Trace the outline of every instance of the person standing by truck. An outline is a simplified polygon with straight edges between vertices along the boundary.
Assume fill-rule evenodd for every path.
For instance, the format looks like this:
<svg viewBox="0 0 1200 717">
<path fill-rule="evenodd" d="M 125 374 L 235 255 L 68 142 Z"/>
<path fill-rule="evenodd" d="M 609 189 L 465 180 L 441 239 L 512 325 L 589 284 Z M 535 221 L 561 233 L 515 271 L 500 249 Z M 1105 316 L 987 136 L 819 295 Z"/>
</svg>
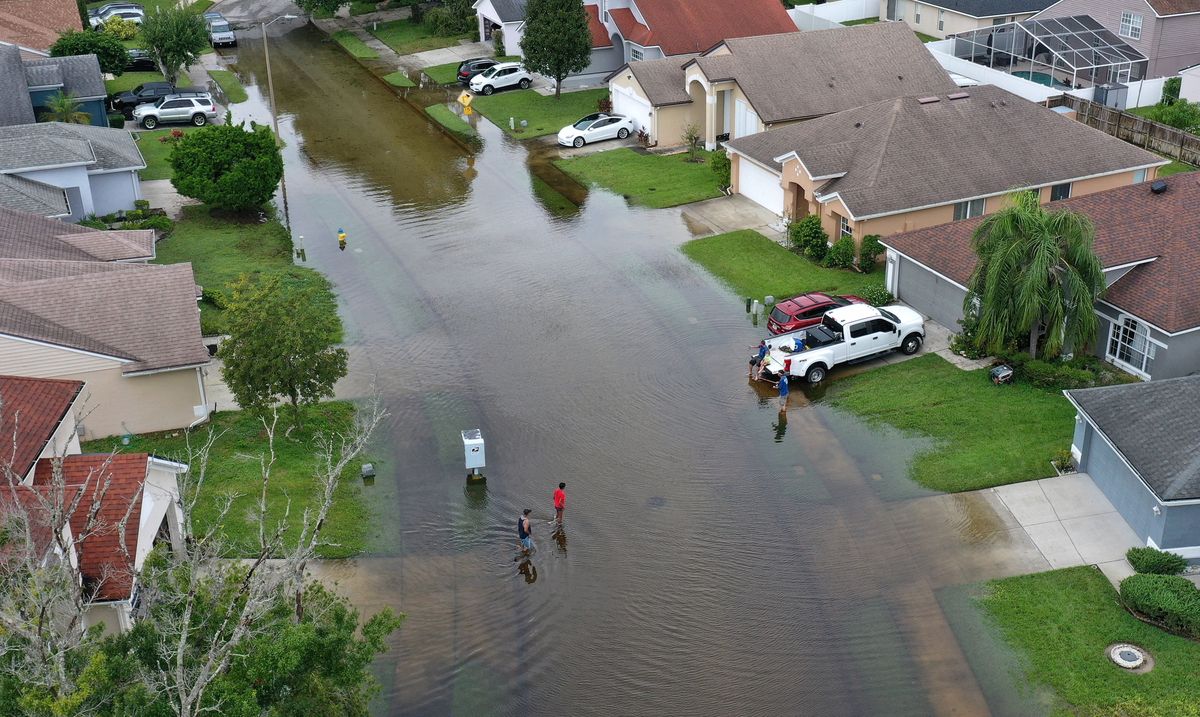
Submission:
<svg viewBox="0 0 1200 717">
<path fill-rule="evenodd" d="M 781 373 L 779 381 L 777 385 L 779 392 L 779 409 L 780 413 L 786 413 L 789 392 L 788 377 L 788 373 L 786 370 Z"/>
</svg>

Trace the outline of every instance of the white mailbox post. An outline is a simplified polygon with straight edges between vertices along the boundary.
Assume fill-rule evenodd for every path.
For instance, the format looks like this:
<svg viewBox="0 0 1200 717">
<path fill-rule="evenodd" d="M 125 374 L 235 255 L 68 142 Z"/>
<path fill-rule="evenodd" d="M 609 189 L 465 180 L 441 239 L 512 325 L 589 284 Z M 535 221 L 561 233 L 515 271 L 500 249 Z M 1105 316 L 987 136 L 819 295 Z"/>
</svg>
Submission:
<svg viewBox="0 0 1200 717">
<path fill-rule="evenodd" d="M 478 480 L 483 478 L 480 470 L 486 466 L 485 445 L 480 429 L 470 429 L 461 431 L 464 450 L 465 467 L 469 470 L 468 479 Z"/>
</svg>

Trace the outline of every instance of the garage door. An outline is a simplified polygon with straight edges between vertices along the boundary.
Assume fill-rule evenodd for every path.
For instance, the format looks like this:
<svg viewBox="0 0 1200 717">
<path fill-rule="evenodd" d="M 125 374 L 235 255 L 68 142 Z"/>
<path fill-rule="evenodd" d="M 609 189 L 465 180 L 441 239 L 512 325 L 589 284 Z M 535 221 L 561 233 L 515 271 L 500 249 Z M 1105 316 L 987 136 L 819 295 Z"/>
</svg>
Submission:
<svg viewBox="0 0 1200 717">
<path fill-rule="evenodd" d="M 613 110 L 616 114 L 627 116 L 633 119 L 636 126 L 649 133 L 651 129 L 651 119 L 652 107 L 647 101 L 624 88 L 619 86 L 613 86 L 612 90 Z"/>
<path fill-rule="evenodd" d="M 957 322 L 962 316 L 962 310 L 965 293 L 961 288 L 913 262 L 900 257 L 897 268 L 899 272 L 897 298 L 931 319 L 955 332 L 959 330 Z"/>
<path fill-rule="evenodd" d="M 748 160 L 744 157 L 738 157 L 738 192 L 744 195 L 777 215 L 782 215 L 784 208 L 784 191 L 780 184 L 780 175 Z"/>
</svg>

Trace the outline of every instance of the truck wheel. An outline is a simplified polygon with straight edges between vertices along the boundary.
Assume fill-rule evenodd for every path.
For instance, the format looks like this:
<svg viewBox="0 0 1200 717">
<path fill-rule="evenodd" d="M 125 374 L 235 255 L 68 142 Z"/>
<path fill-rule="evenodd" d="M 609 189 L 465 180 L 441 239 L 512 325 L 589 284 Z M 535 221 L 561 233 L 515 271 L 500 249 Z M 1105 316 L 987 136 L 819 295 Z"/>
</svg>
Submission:
<svg viewBox="0 0 1200 717">
<path fill-rule="evenodd" d="M 818 364 L 810 367 L 807 372 L 805 377 L 807 382 L 811 384 L 817 384 L 824 380 L 826 373 L 826 368 L 822 365 Z"/>
<path fill-rule="evenodd" d="M 922 343 L 922 340 L 919 334 L 913 333 L 906 337 L 900 347 L 901 352 L 906 355 L 911 355 L 916 353 L 919 349 Z"/>
</svg>

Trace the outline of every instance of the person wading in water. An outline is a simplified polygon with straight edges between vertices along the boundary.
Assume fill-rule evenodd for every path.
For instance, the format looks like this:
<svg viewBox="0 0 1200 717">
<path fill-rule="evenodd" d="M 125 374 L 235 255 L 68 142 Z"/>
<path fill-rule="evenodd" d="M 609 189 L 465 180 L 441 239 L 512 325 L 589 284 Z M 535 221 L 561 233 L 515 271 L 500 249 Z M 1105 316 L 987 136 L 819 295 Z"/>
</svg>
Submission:
<svg viewBox="0 0 1200 717">
<path fill-rule="evenodd" d="M 533 509 L 524 509 L 522 516 L 518 520 L 517 527 L 520 544 L 523 551 L 527 553 L 532 551 L 534 547 L 531 535 L 531 525 L 529 517 Z"/>
</svg>

